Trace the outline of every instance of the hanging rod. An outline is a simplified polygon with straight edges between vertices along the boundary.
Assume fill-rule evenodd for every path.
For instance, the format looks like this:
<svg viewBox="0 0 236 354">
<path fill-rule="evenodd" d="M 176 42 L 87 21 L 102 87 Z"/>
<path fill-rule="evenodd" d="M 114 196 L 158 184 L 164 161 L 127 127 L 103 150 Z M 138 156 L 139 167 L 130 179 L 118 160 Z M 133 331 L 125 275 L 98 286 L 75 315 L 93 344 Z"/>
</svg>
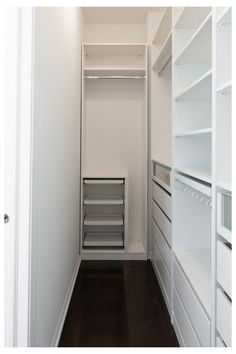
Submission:
<svg viewBox="0 0 236 354">
<path fill-rule="evenodd" d="M 198 191 L 182 182 L 175 180 L 174 183 L 174 187 L 175 187 L 180 190 L 189 195 L 193 198 L 195 199 L 205 206 L 209 208 L 212 208 L 212 199 L 204 194 Z"/>
<path fill-rule="evenodd" d="M 160 76 L 162 71 L 165 69 L 171 60 L 172 59 L 172 55 L 170 55 L 170 56 L 165 62 L 161 68 L 158 72 L 158 76 Z"/>
<path fill-rule="evenodd" d="M 96 76 L 86 75 L 88 76 L 84 76 L 84 78 L 89 79 L 144 79 L 147 77 L 145 76 Z"/>
</svg>

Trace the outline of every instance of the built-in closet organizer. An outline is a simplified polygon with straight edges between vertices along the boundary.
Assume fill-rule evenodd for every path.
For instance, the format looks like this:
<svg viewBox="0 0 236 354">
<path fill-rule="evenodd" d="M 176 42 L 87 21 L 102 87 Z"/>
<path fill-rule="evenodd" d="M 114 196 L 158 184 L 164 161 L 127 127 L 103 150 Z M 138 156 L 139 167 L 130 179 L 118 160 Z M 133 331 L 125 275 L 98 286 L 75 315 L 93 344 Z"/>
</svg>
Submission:
<svg viewBox="0 0 236 354">
<path fill-rule="evenodd" d="M 173 87 L 173 140 L 172 211 L 173 282 L 173 323 L 180 344 L 186 346 L 231 346 L 231 239 L 226 238 L 231 234 L 231 169 L 231 58 L 231 10 L 227 8 L 218 9 L 217 8 L 173 8 L 172 59 Z"/>
<path fill-rule="evenodd" d="M 82 90 L 81 179 L 81 257 L 89 259 L 147 259 L 147 254 L 147 98 L 147 44 L 95 43 L 84 43 L 82 47 Z"/>
<path fill-rule="evenodd" d="M 172 237 L 173 245 L 173 321 L 177 336 L 181 345 L 188 346 L 211 346 L 212 292 L 212 254 L 211 250 L 212 244 L 212 232 L 211 228 L 212 220 L 212 12 L 212 8 L 205 8 L 173 8 L 173 37 L 172 58 L 173 88 L 173 114 L 172 119 L 173 133 L 173 182 L 172 189 L 173 211 L 173 233 Z"/>
</svg>

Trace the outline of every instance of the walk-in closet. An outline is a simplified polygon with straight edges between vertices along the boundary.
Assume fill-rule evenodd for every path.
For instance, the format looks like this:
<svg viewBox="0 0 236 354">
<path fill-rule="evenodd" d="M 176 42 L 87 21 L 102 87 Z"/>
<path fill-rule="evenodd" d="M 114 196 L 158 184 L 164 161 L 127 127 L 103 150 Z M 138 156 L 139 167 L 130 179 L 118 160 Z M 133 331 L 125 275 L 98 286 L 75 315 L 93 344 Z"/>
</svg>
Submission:
<svg viewBox="0 0 236 354">
<path fill-rule="evenodd" d="M 94 347 L 134 347 L 231 347 L 232 297 L 232 190 L 231 167 L 232 161 L 231 134 L 232 76 L 231 72 L 232 42 L 232 7 L 203 7 L 40 7 L 31 9 L 32 35 L 30 47 L 32 69 L 30 98 L 32 121 L 28 128 L 31 135 L 30 225 L 28 292 L 29 297 L 27 317 L 14 338 L 15 343 L 25 343 L 29 346 Z M 19 10 L 20 24 L 24 23 L 24 10 Z M 25 335 L 26 342 L 18 340 L 21 332 Z M 24 44 L 19 56 L 26 52 Z"/>
</svg>

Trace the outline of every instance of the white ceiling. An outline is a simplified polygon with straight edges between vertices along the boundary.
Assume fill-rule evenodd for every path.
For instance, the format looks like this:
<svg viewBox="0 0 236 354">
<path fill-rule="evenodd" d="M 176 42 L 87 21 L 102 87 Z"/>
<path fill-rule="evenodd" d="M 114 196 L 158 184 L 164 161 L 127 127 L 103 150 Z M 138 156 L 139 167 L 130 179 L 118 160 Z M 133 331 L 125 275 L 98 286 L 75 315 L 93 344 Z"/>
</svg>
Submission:
<svg viewBox="0 0 236 354">
<path fill-rule="evenodd" d="M 162 7 L 83 7 L 84 20 L 86 24 L 143 24 L 146 22 L 146 18 L 148 11 L 157 11 L 162 12 L 164 8 Z"/>
</svg>

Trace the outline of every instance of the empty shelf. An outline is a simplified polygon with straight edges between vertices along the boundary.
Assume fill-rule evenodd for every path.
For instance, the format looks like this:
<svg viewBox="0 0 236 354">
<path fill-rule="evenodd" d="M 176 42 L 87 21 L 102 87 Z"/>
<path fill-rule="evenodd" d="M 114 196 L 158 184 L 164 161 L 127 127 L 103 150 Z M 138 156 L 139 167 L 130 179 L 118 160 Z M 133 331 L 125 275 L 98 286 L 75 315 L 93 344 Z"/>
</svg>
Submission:
<svg viewBox="0 0 236 354">
<path fill-rule="evenodd" d="M 212 95 L 212 70 L 209 70 L 208 72 L 203 75 L 198 79 L 195 81 L 184 90 L 178 95 L 175 98 L 176 101 L 185 100 L 210 100 Z"/>
<path fill-rule="evenodd" d="M 232 192 L 232 185 L 230 181 L 217 181 L 216 184 L 216 186 L 230 192 Z"/>
<path fill-rule="evenodd" d="M 210 250 L 193 250 L 178 250 L 174 251 L 175 255 L 186 275 L 191 285 L 209 316 L 210 316 L 211 312 L 211 255 Z"/>
<path fill-rule="evenodd" d="M 159 53 L 156 59 L 153 64 L 152 69 L 155 70 L 156 70 L 160 73 L 166 67 L 170 60 L 172 55 L 172 33 L 170 32 Z"/>
<path fill-rule="evenodd" d="M 122 179 L 102 179 L 104 178 L 96 179 L 86 179 L 88 178 L 84 179 L 84 184 L 123 184 L 124 182 L 124 180 Z"/>
<path fill-rule="evenodd" d="M 210 13 L 202 23 L 188 42 L 185 46 L 182 51 L 175 60 L 173 64 L 211 64 L 211 46 L 212 38 L 211 40 L 212 22 L 212 13 Z"/>
<path fill-rule="evenodd" d="M 196 136 L 209 134 L 209 136 L 212 132 L 212 129 L 210 128 L 205 128 L 207 129 L 202 129 L 190 131 L 179 133 L 174 135 L 176 138 L 183 137 Z"/>
<path fill-rule="evenodd" d="M 231 24 L 232 18 L 231 20 L 232 8 L 230 7 L 226 7 L 218 17 L 217 20 L 217 24 Z"/>
<path fill-rule="evenodd" d="M 176 165 L 175 170 L 183 173 L 198 179 L 201 180 L 202 180 L 208 183 L 211 183 L 212 180 L 211 175 L 211 167 L 209 166 L 177 166 Z"/>
<path fill-rule="evenodd" d="M 100 77 L 121 76 L 129 77 L 136 76 L 145 77 L 146 70 L 144 69 L 146 68 L 86 68 L 85 67 L 84 72 L 85 77 L 96 76 Z"/>
<path fill-rule="evenodd" d="M 111 226 L 119 226 L 123 225 L 123 219 L 121 214 L 87 214 L 85 217 L 84 221 L 84 225 L 87 226 Z"/>
<path fill-rule="evenodd" d="M 83 244 L 84 247 L 122 247 L 124 246 L 123 237 L 121 233 L 86 233 L 85 238 Z"/>
<path fill-rule="evenodd" d="M 171 7 L 166 7 L 163 13 L 158 26 L 152 42 L 154 44 L 163 42 L 163 41 L 171 29 L 172 11 Z"/>
<path fill-rule="evenodd" d="M 225 83 L 217 87 L 217 88 L 216 92 L 222 94 L 227 94 L 225 93 L 231 94 L 232 88 L 232 83 L 233 82 L 229 81 Z"/>
<path fill-rule="evenodd" d="M 174 27 L 178 29 L 181 28 L 198 28 L 203 21 L 210 12 L 211 11 L 211 7 L 202 7 L 204 8 L 196 7 L 184 7 L 177 20 L 174 26 Z"/>
<path fill-rule="evenodd" d="M 124 203 L 123 198 L 121 195 L 87 195 L 84 200 L 84 204 L 89 205 L 121 205 Z"/>
</svg>

